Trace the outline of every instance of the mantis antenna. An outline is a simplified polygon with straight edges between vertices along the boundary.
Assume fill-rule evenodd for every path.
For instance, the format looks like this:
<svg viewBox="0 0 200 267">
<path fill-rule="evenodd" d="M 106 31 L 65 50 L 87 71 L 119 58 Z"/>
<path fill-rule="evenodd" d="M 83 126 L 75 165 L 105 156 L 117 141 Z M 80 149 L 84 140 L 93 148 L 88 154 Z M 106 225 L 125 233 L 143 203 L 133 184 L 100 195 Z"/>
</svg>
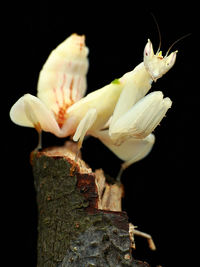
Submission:
<svg viewBox="0 0 200 267">
<path fill-rule="evenodd" d="M 161 34 L 159 26 L 157 21 L 153 13 L 150 13 L 153 18 L 154 21 L 156 25 L 159 37 L 159 44 L 158 49 L 156 53 L 157 55 L 159 53 L 161 46 Z"/>
<path fill-rule="evenodd" d="M 172 45 L 171 45 L 166 53 L 165 57 L 167 57 L 169 53 L 173 46 L 181 40 L 191 35 L 191 33 L 189 33 L 181 37 L 172 43 Z"/>
<path fill-rule="evenodd" d="M 156 53 L 157 54 L 159 53 L 161 46 L 161 34 L 159 26 L 157 21 L 156 18 L 153 13 L 150 13 L 153 18 L 154 21 L 156 25 L 159 37 L 159 44 L 158 49 Z M 165 56 L 167 57 L 167 56 L 174 45 L 180 41 L 181 40 L 191 35 L 191 33 L 189 33 L 181 37 L 174 42 L 172 44 L 169 48 Z"/>
</svg>

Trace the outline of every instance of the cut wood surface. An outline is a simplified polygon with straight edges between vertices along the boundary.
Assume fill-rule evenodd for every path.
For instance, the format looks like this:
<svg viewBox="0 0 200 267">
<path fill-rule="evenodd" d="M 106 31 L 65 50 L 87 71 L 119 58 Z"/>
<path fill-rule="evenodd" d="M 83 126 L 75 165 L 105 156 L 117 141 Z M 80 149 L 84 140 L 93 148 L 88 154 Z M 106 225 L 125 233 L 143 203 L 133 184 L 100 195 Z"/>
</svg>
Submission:
<svg viewBox="0 0 200 267">
<path fill-rule="evenodd" d="M 102 170 L 92 171 L 83 160 L 79 157 L 74 161 L 77 151 L 76 143 L 69 141 L 62 147 L 57 147 L 45 149 L 42 151 L 32 152 L 32 162 L 37 196 L 38 212 L 38 226 L 37 267 L 57 267 L 78 266 L 83 267 L 124 266 L 145 267 L 150 266 L 146 263 L 135 260 L 132 256 L 132 249 L 134 240 L 130 232 L 129 222 L 126 212 L 121 211 L 121 199 L 123 195 L 123 186 L 118 183 L 108 183 Z"/>
</svg>

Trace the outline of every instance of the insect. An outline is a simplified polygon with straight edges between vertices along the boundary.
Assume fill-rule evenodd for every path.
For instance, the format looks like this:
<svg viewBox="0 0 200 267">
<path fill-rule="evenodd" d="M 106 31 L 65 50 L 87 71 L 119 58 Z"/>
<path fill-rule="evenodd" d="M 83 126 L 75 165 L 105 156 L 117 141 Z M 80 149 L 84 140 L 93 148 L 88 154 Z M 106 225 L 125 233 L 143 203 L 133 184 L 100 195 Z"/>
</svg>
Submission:
<svg viewBox="0 0 200 267">
<path fill-rule="evenodd" d="M 93 92 L 84 97 L 86 86 L 86 76 L 88 68 L 88 49 L 85 45 L 85 37 L 73 34 L 56 48 L 50 55 L 40 72 L 38 84 L 38 98 L 27 93 L 17 101 L 11 109 L 10 114 L 11 120 L 15 123 L 24 126 L 35 127 L 38 132 L 45 131 L 50 132 L 59 137 L 73 136 L 73 140 L 77 142 L 80 150 L 84 138 L 86 134 L 92 135 L 98 138 L 120 158 L 125 161 L 122 165 L 122 169 L 141 159 L 149 153 L 153 145 L 155 138 L 152 132 L 166 114 L 172 103 L 169 98 L 163 98 L 162 92 L 158 91 L 146 95 L 150 89 L 153 81 L 155 81 L 171 69 L 175 62 L 177 51 L 163 57 L 162 52 L 158 50 L 156 54 L 154 54 L 152 42 L 149 39 L 144 50 L 144 58 L 142 63 L 126 74 L 100 89 Z"/>
</svg>

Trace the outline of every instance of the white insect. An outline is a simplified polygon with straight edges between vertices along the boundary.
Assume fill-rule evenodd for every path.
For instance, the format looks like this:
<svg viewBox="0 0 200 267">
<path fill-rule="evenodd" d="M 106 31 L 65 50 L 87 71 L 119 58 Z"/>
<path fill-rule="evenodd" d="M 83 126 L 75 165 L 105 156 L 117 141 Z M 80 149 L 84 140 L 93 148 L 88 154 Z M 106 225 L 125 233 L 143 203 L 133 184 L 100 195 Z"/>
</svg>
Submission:
<svg viewBox="0 0 200 267">
<path fill-rule="evenodd" d="M 50 132 L 59 137 L 65 137 L 73 135 L 73 140 L 78 142 L 80 149 L 86 134 L 92 135 L 98 138 L 120 158 L 125 162 L 122 166 L 123 169 L 146 156 L 150 151 L 154 143 L 155 138 L 152 132 L 166 114 L 172 103 L 169 98 L 163 98 L 163 94 L 159 91 L 153 92 L 145 96 L 150 89 L 152 82 L 161 77 L 174 65 L 177 51 L 173 52 L 168 56 L 163 57 L 161 51 L 154 54 L 152 43 L 149 39 L 144 50 L 144 61 L 137 66 L 133 71 L 129 72 L 100 89 L 93 92 L 83 98 L 86 88 L 86 76 L 88 68 L 88 49 L 85 45 L 84 36 L 80 36 L 73 34 L 56 48 L 50 55 L 43 67 L 40 73 L 38 84 L 38 98 L 27 93 L 17 101 L 11 109 L 10 116 L 13 122 L 22 126 L 35 127 L 38 132 L 45 131 Z"/>
</svg>

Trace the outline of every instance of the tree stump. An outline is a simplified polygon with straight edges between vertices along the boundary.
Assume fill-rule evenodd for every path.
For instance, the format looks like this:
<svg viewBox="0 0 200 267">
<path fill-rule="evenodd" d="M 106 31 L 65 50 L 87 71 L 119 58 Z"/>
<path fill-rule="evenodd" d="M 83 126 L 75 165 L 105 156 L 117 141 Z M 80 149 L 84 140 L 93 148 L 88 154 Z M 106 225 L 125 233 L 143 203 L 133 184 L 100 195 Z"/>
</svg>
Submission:
<svg viewBox="0 0 200 267">
<path fill-rule="evenodd" d="M 123 193 L 123 186 L 118 183 L 108 183 L 105 178 L 102 170 L 98 170 L 93 173 L 86 163 L 79 158 L 74 162 L 77 148 L 73 142 L 69 141 L 65 146 L 46 149 L 32 153 L 32 162 L 37 196 L 38 212 L 38 234 L 37 257 L 37 267 L 93 267 L 103 267 L 107 266 L 116 267 L 126 266 L 143 267 L 149 266 L 148 264 L 133 259 L 131 251 L 134 244 L 133 236 L 131 236 L 128 219 L 126 212 L 121 211 L 121 200 Z"/>
</svg>

